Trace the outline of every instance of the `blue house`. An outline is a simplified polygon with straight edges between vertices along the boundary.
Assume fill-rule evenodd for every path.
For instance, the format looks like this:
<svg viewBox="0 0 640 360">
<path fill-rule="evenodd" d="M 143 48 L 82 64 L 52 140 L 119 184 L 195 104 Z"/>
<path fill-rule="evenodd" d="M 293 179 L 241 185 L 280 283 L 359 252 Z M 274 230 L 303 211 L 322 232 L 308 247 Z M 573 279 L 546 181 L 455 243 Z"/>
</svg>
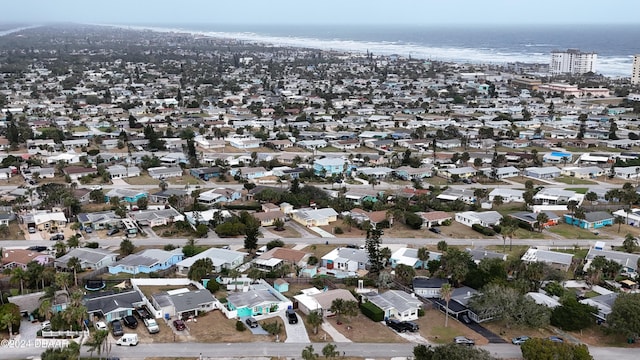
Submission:
<svg viewBox="0 0 640 360">
<path fill-rule="evenodd" d="M 590 212 L 585 214 L 585 219 L 574 218 L 572 214 L 565 214 L 564 219 L 567 224 L 574 225 L 586 229 L 596 229 L 601 228 L 605 226 L 609 226 L 613 225 L 614 221 L 614 216 L 607 212 L 599 211 L 594 212 Z"/>
<path fill-rule="evenodd" d="M 167 269 L 184 259 L 184 256 L 181 249 L 177 249 L 170 251 L 166 251 L 158 249 L 148 249 L 136 254 L 132 254 L 127 256 L 108 267 L 110 274 L 126 273 L 130 274 L 149 273 Z"/>
<path fill-rule="evenodd" d="M 117 319 L 121 319 L 128 315 L 132 315 L 134 309 L 144 304 L 141 294 L 135 290 L 126 292 L 114 293 L 113 291 L 105 292 L 103 295 L 85 299 L 84 302 L 90 319 L 97 317 L 103 317 L 107 323 Z"/>
<path fill-rule="evenodd" d="M 228 295 L 226 307 L 230 310 L 236 313 L 236 317 L 240 318 L 252 316 L 263 315 L 287 309 L 293 302 L 281 294 L 262 279 L 259 284 L 252 284 L 250 289 L 245 292 L 233 292 Z"/>
<path fill-rule="evenodd" d="M 110 202 L 110 199 L 116 197 L 120 199 L 121 201 L 125 201 L 129 203 L 134 204 L 141 198 L 148 197 L 148 192 L 144 191 L 129 189 L 118 188 L 114 188 L 105 194 L 105 201 L 106 203 Z"/>
<path fill-rule="evenodd" d="M 219 167 L 200 167 L 202 168 L 198 168 L 190 169 L 190 174 L 195 177 L 205 181 L 207 181 L 212 178 L 216 178 L 219 177 L 222 171 Z"/>
<path fill-rule="evenodd" d="M 318 176 L 322 176 L 329 177 L 333 175 L 341 174 L 345 171 L 345 167 L 346 161 L 341 158 L 323 158 L 315 160 L 314 165 L 313 163 L 314 174 Z"/>
<path fill-rule="evenodd" d="M 390 263 L 392 268 L 396 268 L 395 267 L 400 264 L 410 266 L 417 269 L 427 266 L 418 257 L 418 249 L 414 248 L 410 248 L 402 247 L 394 252 L 390 258 Z M 425 262 L 436 260 L 440 260 L 442 254 L 437 252 L 429 252 L 429 259 Z"/>
</svg>

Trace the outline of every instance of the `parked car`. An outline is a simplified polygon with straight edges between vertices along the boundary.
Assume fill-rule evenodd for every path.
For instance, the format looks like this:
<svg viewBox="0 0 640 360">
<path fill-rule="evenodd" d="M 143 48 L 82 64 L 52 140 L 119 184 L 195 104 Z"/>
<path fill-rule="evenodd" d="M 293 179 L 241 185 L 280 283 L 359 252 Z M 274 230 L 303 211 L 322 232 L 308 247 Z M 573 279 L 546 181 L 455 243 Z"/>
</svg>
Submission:
<svg viewBox="0 0 640 360">
<path fill-rule="evenodd" d="M 64 241 L 65 238 L 63 234 L 56 234 L 50 237 L 50 241 Z"/>
<path fill-rule="evenodd" d="M 114 235 L 119 232 L 119 229 L 117 228 L 113 228 L 111 229 L 107 232 L 107 236 L 110 236 Z"/>
<path fill-rule="evenodd" d="M 520 336 L 512 339 L 512 344 L 516 345 L 520 345 L 524 343 L 526 341 L 530 339 L 530 337 L 526 336 Z"/>
<path fill-rule="evenodd" d="M 178 320 L 174 320 L 173 323 L 174 326 L 177 331 L 181 331 L 186 329 L 186 325 L 183 320 L 177 319 Z"/>
<path fill-rule="evenodd" d="M 245 322 L 246 323 L 248 327 L 253 328 L 257 328 L 259 326 L 257 322 L 253 317 L 250 317 L 246 319 Z"/>
<path fill-rule="evenodd" d="M 44 330 L 51 330 L 51 322 L 47 320 L 48 321 L 43 321 L 41 324 L 41 329 Z"/>
<path fill-rule="evenodd" d="M 85 233 L 92 233 L 92 231 L 93 231 L 91 227 L 85 227 L 84 229 Z"/>
<path fill-rule="evenodd" d="M 122 336 L 124 333 L 123 327 L 121 321 L 119 320 L 113 320 L 111 323 L 112 328 L 112 332 L 113 336 Z"/>
<path fill-rule="evenodd" d="M 135 346 L 137 345 L 139 341 L 138 336 L 137 334 L 124 334 L 121 338 L 116 341 L 116 345 L 123 346 Z"/>
<path fill-rule="evenodd" d="M 419 329 L 418 325 L 412 322 L 405 322 L 395 319 L 388 319 L 386 320 L 385 321 L 386 325 L 398 332 L 401 333 L 408 331 L 413 332 L 418 331 Z"/>
<path fill-rule="evenodd" d="M 287 309 L 286 312 L 286 316 L 288 320 L 289 324 L 297 324 L 298 322 L 298 318 L 294 310 L 292 309 Z"/>
<path fill-rule="evenodd" d="M 27 250 L 39 252 L 42 252 L 47 250 L 47 247 L 45 246 L 32 246 L 28 248 L 27 249 Z"/>
<path fill-rule="evenodd" d="M 96 329 L 97 330 L 108 330 L 107 324 L 101 321 L 99 321 L 95 323 L 94 326 Z"/>
<path fill-rule="evenodd" d="M 564 339 L 560 337 L 556 336 L 550 336 L 547 338 L 553 342 L 563 343 L 564 341 Z"/>
<path fill-rule="evenodd" d="M 475 345 L 475 341 L 466 337 L 462 336 L 458 336 L 454 338 L 454 342 L 457 344 L 471 346 Z"/>
<path fill-rule="evenodd" d="M 158 333 L 160 330 L 158 325 L 155 319 L 149 318 L 145 318 L 143 319 L 145 326 L 146 326 L 149 333 L 152 334 Z"/>
<path fill-rule="evenodd" d="M 132 329 L 133 329 L 137 328 L 138 324 L 138 322 L 134 316 L 132 315 L 128 315 L 123 318 L 123 321 L 124 325 Z"/>
<path fill-rule="evenodd" d="M 429 230 L 430 231 L 434 233 L 439 234 L 441 233 L 441 230 L 437 227 L 430 227 Z"/>
<path fill-rule="evenodd" d="M 28 231 L 31 235 L 32 234 L 36 233 L 36 228 L 34 227 L 28 227 Z"/>
</svg>

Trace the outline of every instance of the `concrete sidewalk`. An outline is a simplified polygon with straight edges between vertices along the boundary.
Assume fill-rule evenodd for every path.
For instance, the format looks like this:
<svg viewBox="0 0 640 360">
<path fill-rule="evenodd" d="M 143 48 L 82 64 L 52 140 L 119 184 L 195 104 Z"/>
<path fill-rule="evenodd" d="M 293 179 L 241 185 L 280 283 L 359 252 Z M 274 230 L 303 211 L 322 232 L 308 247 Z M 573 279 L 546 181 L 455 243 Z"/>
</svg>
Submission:
<svg viewBox="0 0 640 360">
<path fill-rule="evenodd" d="M 352 342 L 352 341 L 343 335 L 328 322 L 327 323 L 326 321 L 321 324 L 322 328 L 328 335 L 332 337 L 333 341 L 333 342 L 340 343 L 348 343 Z"/>
</svg>

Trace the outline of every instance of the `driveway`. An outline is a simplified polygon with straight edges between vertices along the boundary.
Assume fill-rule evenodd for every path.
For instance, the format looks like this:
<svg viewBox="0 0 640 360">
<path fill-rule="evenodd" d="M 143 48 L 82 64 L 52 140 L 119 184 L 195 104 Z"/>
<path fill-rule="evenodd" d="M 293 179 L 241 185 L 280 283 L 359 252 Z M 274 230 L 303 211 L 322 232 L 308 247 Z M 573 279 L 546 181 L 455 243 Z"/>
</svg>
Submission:
<svg viewBox="0 0 640 360">
<path fill-rule="evenodd" d="M 285 329 L 287 334 L 287 338 L 284 343 L 311 343 L 308 334 L 300 316 L 298 315 L 298 324 L 289 324 L 288 320 L 285 315 L 284 311 L 277 313 L 282 319 L 285 325 Z"/>
<path fill-rule="evenodd" d="M 240 319 L 247 329 L 248 329 L 255 335 L 269 335 L 269 333 L 265 330 L 260 325 L 256 327 L 252 328 L 247 325 L 245 321 L 248 317 L 241 317 Z"/>
<path fill-rule="evenodd" d="M 479 324 L 474 322 L 469 324 L 465 324 L 464 322 L 460 322 L 477 333 L 484 337 L 492 344 L 503 344 L 508 342 L 499 336 L 491 331 L 485 328 Z"/>
<path fill-rule="evenodd" d="M 15 337 L 22 341 L 36 340 L 37 336 L 37 332 L 41 329 L 41 323 L 37 322 L 33 323 L 23 317 L 20 324 L 20 332 L 19 337 Z"/>
</svg>

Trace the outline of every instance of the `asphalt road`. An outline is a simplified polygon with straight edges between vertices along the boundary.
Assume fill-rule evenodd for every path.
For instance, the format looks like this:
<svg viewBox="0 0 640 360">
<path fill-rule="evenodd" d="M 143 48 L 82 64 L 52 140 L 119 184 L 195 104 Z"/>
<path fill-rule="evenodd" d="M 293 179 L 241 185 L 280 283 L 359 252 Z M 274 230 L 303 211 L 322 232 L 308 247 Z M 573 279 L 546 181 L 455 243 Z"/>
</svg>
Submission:
<svg viewBox="0 0 640 360">
<path fill-rule="evenodd" d="M 275 356 L 299 359 L 303 348 L 309 344 L 297 343 L 277 343 L 253 342 L 251 343 L 184 343 L 142 344 L 135 347 L 120 347 L 113 345 L 110 356 L 116 356 L 122 359 L 136 360 L 151 357 L 191 357 L 195 359 L 202 355 L 203 359 L 212 358 L 269 357 Z M 368 358 L 386 358 L 411 356 L 415 344 L 409 343 L 392 343 L 388 344 L 376 343 L 338 343 L 337 351 L 344 352 L 346 356 L 354 356 Z M 595 360 L 616 360 L 637 359 L 638 349 L 632 348 L 590 347 L 590 351 Z M 521 352 L 519 347 L 511 344 L 491 344 L 481 347 L 497 358 L 510 359 L 521 359 Z M 39 355 L 44 349 L 36 347 L 25 347 L 21 348 L 3 348 L 0 355 L 1 359 L 23 359 Z M 320 354 L 324 345 L 320 343 L 313 343 L 314 350 Z M 83 346 L 83 357 L 90 355 Z"/>
</svg>

